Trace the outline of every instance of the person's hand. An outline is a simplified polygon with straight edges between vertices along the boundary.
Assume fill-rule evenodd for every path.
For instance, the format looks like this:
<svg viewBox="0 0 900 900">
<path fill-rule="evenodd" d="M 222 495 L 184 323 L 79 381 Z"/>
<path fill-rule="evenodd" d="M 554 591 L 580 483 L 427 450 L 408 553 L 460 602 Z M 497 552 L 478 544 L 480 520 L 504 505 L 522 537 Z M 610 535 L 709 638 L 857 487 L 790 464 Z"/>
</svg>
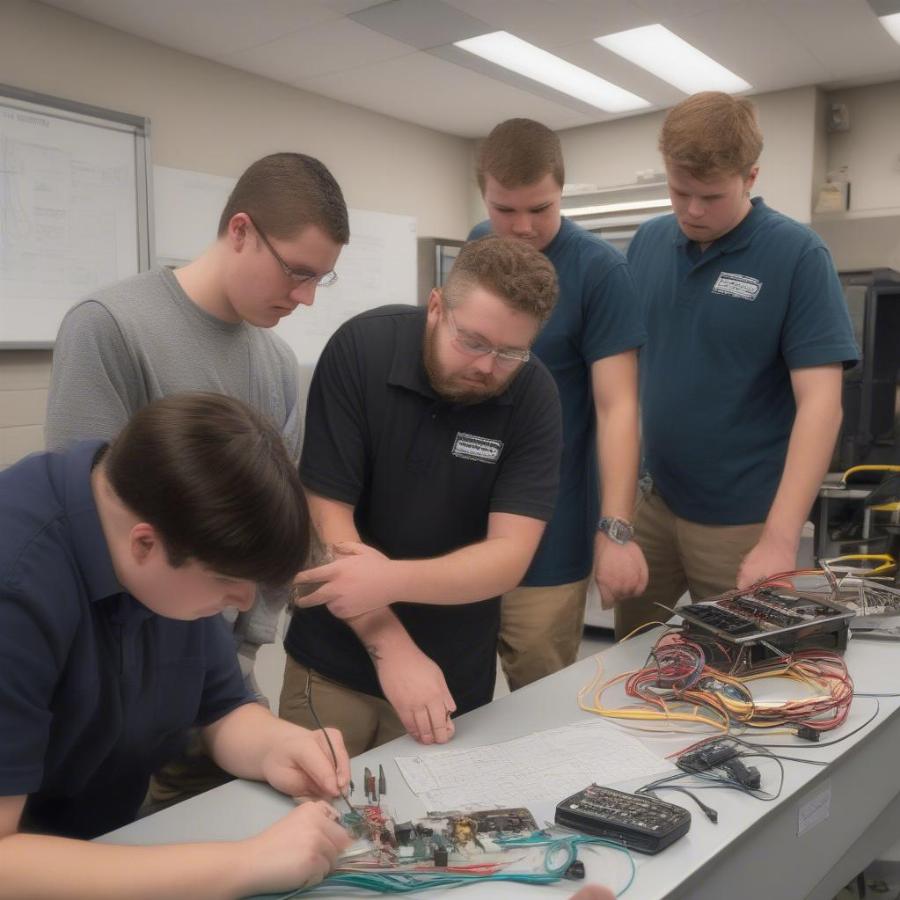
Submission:
<svg viewBox="0 0 900 900">
<path fill-rule="evenodd" d="M 240 842 L 240 856 L 246 864 L 246 888 L 241 894 L 265 894 L 293 890 L 318 884 L 334 868 L 340 853 L 351 843 L 350 835 L 338 822 L 338 813 L 325 802 L 306 802 L 255 837 Z"/>
<path fill-rule="evenodd" d="M 605 534 L 598 532 L 595 539 L 594 574 L 601 600 L 602 608 L 607 609 L 626 599 L 643 593 L 646 588 L 648 579 L 648 568 L 642 551 L 635 541 L 619 544 L 613 541 Z"/>
<path fill-rule="evenodd" d="M 736 582 L 737 588 L 743 590 L 761 580 L 796 568 L 797 542 L 768 536 L 764 534 L 759 541 L 744 558 L 738 570 Z"/>
<path fill-rule="evenodd" d="M 571 900 L 615 900 L 615 895 L 609 888 L 598 885 L 586 885 L 572 895 Z"/>
<path fill-rule="evenodd" d="M 342 542 L 330 546 L 336 559 L 321 566 L 298 573 L 294 580 L 295 587 L 306 585 L 317 585 L 316 589 L 305 596 L 294 596 L 296 606 L 307 607 L 325 604 L 332 614 L 342 619 L 352 618 L 373 610 L 386 607 L 396 599 L 396 583 L 394 562 L 371 546 L 355 542 Z"/>
<path fill-rule="evenodd" d="M 456 706 L 440 667 L 418 648 L 414 646 L 408 649 L 399 650 L 374 660 L 379 681 L 386 698 L 396 712 L 407 732 L 416 740 L 423 744 L 446 743 L 454 735 L 455 727 L 450 717 Z"/>
<path fill-rule="evenodd" d="M 334 797 L 346 791 L 350 778 L 349 758 L 340 732 L 332 727 L 326 729 L 337 760 L 337 768 L 322 730 L 310 730 L 291 724 L 272 745 L 262 760 L 262 773 L 267 782 L 276 789 L 289 796 Z"/>
</svg>

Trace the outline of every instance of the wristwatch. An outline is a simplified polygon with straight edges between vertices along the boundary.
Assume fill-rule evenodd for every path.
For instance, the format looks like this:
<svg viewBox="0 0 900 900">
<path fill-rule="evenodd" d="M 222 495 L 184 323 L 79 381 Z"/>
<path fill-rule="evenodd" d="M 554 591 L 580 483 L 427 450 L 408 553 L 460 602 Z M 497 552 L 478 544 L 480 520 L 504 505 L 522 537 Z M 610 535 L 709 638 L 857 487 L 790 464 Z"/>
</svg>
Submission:
<svg viewBox="0 0 900 900">
<path fill-rule="evenodd" d="M 597 526 L 597 530 L 605 534 L 614 542 L 621 545 L 628 544 L 634 537 L 634 526 L 629 522 L 621 518 L 604 516 L 600 518 Z"/>
</svg>

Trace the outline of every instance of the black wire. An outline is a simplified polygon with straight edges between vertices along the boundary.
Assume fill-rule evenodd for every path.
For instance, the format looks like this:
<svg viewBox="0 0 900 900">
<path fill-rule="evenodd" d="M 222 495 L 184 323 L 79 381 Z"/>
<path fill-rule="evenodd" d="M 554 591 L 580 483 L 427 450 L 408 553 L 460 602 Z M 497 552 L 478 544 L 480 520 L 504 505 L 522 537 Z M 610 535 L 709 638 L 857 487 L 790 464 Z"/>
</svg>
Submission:
<svg viewBox="0 0 900 900">
<path fill-rule="evenodd" d="M 718 820 L 718 812 L 713 808 L 704 803 L 693 793 L 685 787 L 674 785 L 660 785 L 655 788 L 640 789 L 635 793 L 645 793 L 654 794 L 659 790 L 671 790 L 680 792 L 685 794 L 691 798 L 703 812 L 709 820 L 715 824 Z"/>
<path fill-rule="evenodd" d="M 764 758 L 771 758 L 779 760 L 798 762 L 823 767 L 830 765 L 829 761 L 812 760 L 776 754 L 767 754 L 740 754 L 741 757 L 749 757 L 761 756 Z"/>
<path fill-rule="evenodd" d="M 805 742 L 801 744 L 794 743 L 790 744 L 757 744 L 747 743 L 747 746 L 772 748 L 801 749 L 817 749 L 834 745 L 842 742 L 860 731 L 869 725 L 878 715 L 880 711 L 880 705 L 877 694 L 872 697 L 876 703 L 876 708 L 872 715 L 867 720 L 845 735 L 829 741 L 821 742 Z M 747 734 L 745 737 L 752 736 Z"/>
<path fill-rule="evenodd" d="M 305 694 L 305 699 L 309 710 L 317 726 L 324 736 L 332 757 L 336 774 L 338 770 L 338 763 L 336 753 L 327 731 L 318 716 L 315 710 L 312 702 L 311 679 L 311 671 L 307 669 L 307 678 Z M 347 796 L 341 791 L 340 795 L 348 807 L 351 814 L 355 812 Z"/>
</svg>

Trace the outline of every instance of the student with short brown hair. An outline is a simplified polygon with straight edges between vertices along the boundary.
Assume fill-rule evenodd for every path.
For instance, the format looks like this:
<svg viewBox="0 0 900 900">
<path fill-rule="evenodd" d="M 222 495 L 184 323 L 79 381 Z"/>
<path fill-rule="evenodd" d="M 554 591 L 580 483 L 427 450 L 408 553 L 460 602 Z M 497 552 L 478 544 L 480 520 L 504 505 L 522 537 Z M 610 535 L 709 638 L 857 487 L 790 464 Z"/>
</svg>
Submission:
<svg viewBox="0 0 900 900">
<path fill-rule="evenodd" d="M 11 898 L 236 897 L 287 890 L 322 880 L 350 840 L 328 803 L 308 802 L 260 834 L 241 841 L 133 848 L 89 841 L 131 822 L 138 813 L 151 773 L 183 746 L 190 727 L 197 726 L 212 757 L 232 775 L 265 782 L 288 796 L 335 797 L 349 784 L 349 762 L 339 731 L 309 731 L 278 719 L 254 701 L 243 680 L 231 637 L 218 614 L 225 608 L 249 609 L 258 583 L 288 582 L 306 557 L 310 522 L 296 468 L 273 425 L 240 402 L 215 394 L 181 394 L 144 406 L 108 446 L 103 440 L 77 442 L 61 453 L 33 454 L 0 474 L 0 829 L 0 895 Z"/>
<path fill-rule="evenodd" d="M 631 535 L 638 466 L 637 349 L 645 339 L 641 315 L 625 258 L 618 250 L 560 214 L 564 169 L 560 140 L 549 128 L 534 120 L 518 118 L 499 123 L 480 146 L 476 174 L 490 218 L 473 229 L 470 238 L 490 233 L 518 239 L 540 251 L 556 269 L 560 285 L 560 298 L 533 350 L 554 376 L 562 401 L 564 437 L 559 502 L 523 583 L 503 596 L 499 648 L 502 667 L 512 690 L 574 663 L 581 640 L 588 584 L 593 573 L 604 603 L 613 604 L 642 591 L 646 584 L 646 564 Z"/>
<path fill-rule="evenodd" d="M 552 378 L 529 349 L 557 298 L 556 276 L 547 258 L 523 242 L 488 237 L 462 248 L 444 290 L 432 290 L 426 307 L 387 306 L 355 316 L 335 333 L 318 361 L 310 392 L 300 472 L 318 536 L 333 549 L 333 561 L 299 575 L 296 582 L 317 588 L 298 601 L 285 641 L 287 660 L 279 715 L 300 725 L 313 722 L 310 697 L 321 720 L 340 729 L 352 756 L 407 732 L 423 743 L 444 743 L 454 734 L 452 715 L 490 703 L 495 683 L 499 595 L 517 584 L 527 567 L 553 509 L 559 477 L 560 432 L 559 403 Z"/>
<path fill-rule="evenodd" d="M 686 589 L 694 601 L 795 568 L 800 533 L 829 462 L 841 420 L 842 367 L 858 358 L 843 294 L 827 247 L 809 228 L 767 207 L 761 198 L 751 198 L 763 141 L 750 100 L 710 91 L 687 98 L 668 113 L 659 139 L 674 212 L 641 225 L 627 253 L 647 318 L 648 336 L 640 361 L 644 462 L 653 485 L 643 493 L 636 516 L 636 537 L 649 563 L 648 591 L 616 608 L 616 632 L 620 638 L 646 622 L 665 618 Z"/>
</svg>

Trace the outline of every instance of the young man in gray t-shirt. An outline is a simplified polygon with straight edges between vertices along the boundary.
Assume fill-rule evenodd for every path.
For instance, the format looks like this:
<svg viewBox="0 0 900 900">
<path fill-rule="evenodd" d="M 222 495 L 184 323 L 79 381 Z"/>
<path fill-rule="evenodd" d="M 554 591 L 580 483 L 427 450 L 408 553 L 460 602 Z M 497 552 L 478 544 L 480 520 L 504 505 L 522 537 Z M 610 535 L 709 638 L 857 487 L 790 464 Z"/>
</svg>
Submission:
<svg viewBox="0 0 900 900">
<path fill-rule="evenodd" d="M 340 188 L 322 162 L 297 153 L 278 153 L 254 162 L 240 177 L 221 216 L 216 240 L 199 258 L 174 271 L 159 267 L 103 289 L 75 305 L 63 319 L 54 349 L 46 426 L 46 446 L 53 451 L 82 438 L 113 438 L 138 409 L 163 396 L 188 390 L 207 390 L 238 398 L 268 417 L 281 432 L 292 456 L 299 459 L 301 427 L 297 360 L 285 342 L 269 330 L 300 305 L 312 305 L 317 287 L 334 283 L 334 265 L 349 237 L 348 214 Z M 279 604 L 262 600 L 232 621 L 244 675 L 250 677 L 258 646 L 274 641 Z"/>
</svg>

